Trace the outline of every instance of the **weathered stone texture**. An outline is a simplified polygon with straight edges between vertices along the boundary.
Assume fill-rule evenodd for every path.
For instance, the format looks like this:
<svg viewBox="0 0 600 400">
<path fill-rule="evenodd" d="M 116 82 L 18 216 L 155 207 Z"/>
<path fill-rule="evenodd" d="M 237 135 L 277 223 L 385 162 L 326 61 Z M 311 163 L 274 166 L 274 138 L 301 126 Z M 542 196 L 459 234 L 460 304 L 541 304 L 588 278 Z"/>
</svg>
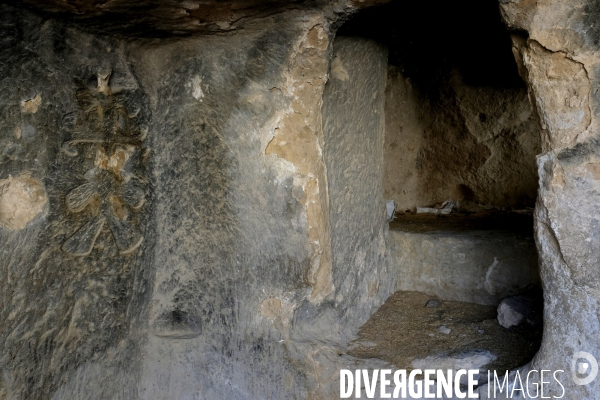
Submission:
<svg viewBox="0 0 600 400">
<path fill-rule="evenodd" d="M 530 84 L 531 92 L 540 120 L 543 136 L 542 147 L 547 150 L 572 146 L 577 142 L 578 136 L 591 125 L 591 112 L 589 104 L 589 98 L 590 84 L 586 70 L 582 64 L 569 58 L 565 53 L 548 51 L 535 41 L 530 41 L 528 45 L 521 50 L 521 56 L 526 69 L 526 78 Z"/>
<path fill-rule="evenodd" d="M 382 184 L 383 158 L 383 111 L 386 50 L 375 42 L 357 38 L 340 37 L 335 39 L 332 57 L 334 61 L 323 95 L 323 117 L 324 161 L 327 168 L 327 186 L 329 198 L 329 214 L 331 223 L 332 273 L 334 291 L 320 303 L 315 303 L 312 296 L 297 305 L 290 329 L 289 352 L 297 364 L 302 365 L 305 372 L 309 398 L 334 398 L 339 396 L 339 368 L 380 368 L 388 364 L 380 360 L 359 360 L 347 354 L 347 343 L 356 337 L 358 329 L 391 292 L 394 283 L 387 278 L 386 242 L 387 234 Z"/>
<path fill-rule="evenodd" d="M 386 199 L 395 199 L 399 211 L 431 205 L 450 199 L 457 201 L 465 210 L 478 204 L 500 207 L 521 207 L 532 206 L 535 202 L 537 181 L 535 157 L 541 150 L 537 125 L 524 87 L 497 87 L 468 85 L 456 69 L 445 85 L 437 89 L 438 97 L 425 95 L 421 87 L 396 67 L 389 66 L 386 91 L 385 192 Z"/>
<path fill-rule="evenodd" d="M 2 197 L 5 202 L 13 186 L 21 181 L 24 196 L 31 189 L 39 193 L 29 192 L 18 206 L 30 208 L 18 230 L 0 229 L 0 247 L 4 253 L 0 260 L 1 310 L 0 340 L 2 344 L 0 384 L 7 398 L 49 398 L 68 382 L 85 381 L 96 398 L 131 398 L 136 391 L 128 382 L 139 366 L 135 361 L 140 342 L 137 329 L 143 325 L 145 282 L 151 257 L 147 249 L 152 243 L 147 215 L 149 202 L 137 209 L 116 199 L 130 196 L 119 191 L 125 183 L 145 176 L 146 166 L 141 158 L 118 171 L 107 171 L 94 165 L 98 151 L 112 153 L 120 146 L 132 145 L 142 153 L 143 147 L 129 127 L 144 127 L 150 116 L 143 94 L 137 88 L 137 82 L 126 64 L 119 44 L 109 39 L 98 39 L 62 25 L 1 5 L 0 96 L 0 179 L 6 180 Z M 121 255 L 118 240 L 133 232 L 148 238 L 132 254 Z M 113 82 L 121 87 L 112 86 L 112 95 L 98 92 L 98 73 L 112 70 Z M 75 241 L 91 251 L 75 255 L 60 248 L 78 232 L 86 232 Z M 68 208 L 68 193 L 90 182 L 86 196 L 77 197 L 79 206 Z M 98 173 L 103 176 L 95 185 L 90 183 Z M 143 195 L 151 199 L 151 190 L 142 189 Z M 45 212 L 39 213 L 43 202 Z"/>
<path fill-rule="evenodd" d="M 23 1 L 5 0 L 6 3 L 22 7 L 27 7 L 55 18 L 61 18 L 78 23 L 83 29 L 98 33 L 115 35 L 124 37 L 161 38 L 184 37 L 196 34 L 211 34 L 230 33 L 255 28 L 263 23 L 265 19 L 292 10 L 302 10 L 308 13 L 316 11 L 326 14 L 330 19 L 334 20 L 358 9 L 386 3 L 391 0 L 236 0 L 220 1 L 178 0 L 146 0 L 142 2 L 134 0 L 113 0 L 107 1 L 79 0 L 27 0 Z"/>
<path fill-rule="evenodd" d="M 359 362 L 344 354 L 347 341 L 390 293 L 394 281 L 386 279 L 386 229 L 382 186 L 383 116 L 386 50 L 373 42 L 344 39 L 335 52 L 348 77 L 326 86 L 331 55 L 331 27 L 321 13 L 304 11 L 281 14 L 242 35 L 202 37 L 172 42 L 124 42 L 96 38 L 54 22 L 46 22 L 43 32 L 18 41 L 24 62 L 11 64 L 24 69 L 35 55 L 46 67 L 23 82 L 24 92 L 3 98 L 7 116 L 2 138 L 5 147 L 27 142 L 35 131 L 47 144 L 18 150 L 49 152 L 40 167 L 32 155 L 5 157 L 6 174 L 28 173 L 47 186 L 49 212 L 20 231 L 1 231 L 3 242 L 12 253 L 1 266 L 6 320 L 1 337 L 8 351 L 2 355 L 3 387 L 10 398 L 42 398 L 47 394 L 56 398 L 287 398 L 326 397 L 335 392 L 339 366 Z M 2 23 L 30 33 L 37 17 L 5 7 L 12 15 Z M 46 353 L 39 358 L 31 353 L 42 346 Z M 46 43 L 60 34 L 57 47 Z M 332 204 L 327 193 L 334 191 L 337 201 Z M 53 125 L 32 122 L 52 118 Z M 69 61 L 68 68 L 59 68 L 61 59 Z M 361 215 L 360 219 L 347 219 L 344 215 Z M 334 245 L 340 256 L 332 259 Z"/>
<path fill-rule="evenodd" d="M 325 140 L 325 156 L 328 172 L 332 237 L 334 280 L 336 289 L 334 303 L 342 316 L 342 328 L 347 336 L 371 314 L 371 307 L 377 307 L 389 295 L 391 288 L 385 256 L 387 233 L 383 195 L 383 161 L 384 97 L 386 70 L 386 50 L 374 42 L 364 39 L 339 37 L 334 44 L 335 58 L 339 69 L 346 71 L 347 78 L 333 75 L 325 90 L 323 111 Z"/>
<path fill-rule="evenodd" d="M 334 269 L 332 265 L 328 171 L 325 165 L 321 107 L 331 51 L 331 28 L 323 13 L 300 11 L 279 14 L 241 35 L 202 37 L 172 42 L 128 42 L 94 37 L 72 28 L 3 5 L 2 102 L 2 200 L 13 203 L 15 182 L 26 182 L 47 195 L 32 198 L 28 215 L 18 217 L 25 225 L 3 217 L 0 237 L 7 257 L 2 258 L 2 346 L 2 389 L 8 398 L 184 398 L 188 397 L 273 398 L 319 396 L 332 393 L 339 362 L 354 362 L 351 357 L 337 355 L 362 320 L 349 318 L 341 335 L 341 317 L 334 305 Z M 372 136 L 372 170 L 357 200 L 379 202 L 366 215 L 376 240 L 364 268 L 383 265 L 385 223 L 380 192 L 380 179 L 373 179 L 381 172 L 383 84 L 385 80 L 385 51 L 376 45 L 364 44 L 377 61 L 349 69 L 372 103 L 364 112 L 378 112 L 363 128 Z M 363 322 L 388 294 L 372 282 L 344 300 L 360 311 Z M 352 96 L 355 111 L 363 108 L 363 102 Z M 340 277 L 351 267 L 340 262 Z M 361 185 L 365 175 L 348 178 Z"/>
<path fill-rule="evenodd" d="M 153 216 L 159 228 L 155 250 L 157 263 L 150 315 L 150 337 L 146 348 L 139 391 L 141 398 L 229 397 L 234 398 L 303 398 L 307 389 L 302 372 L 286 359 L 286 346 L 294 305 L 311 294 L 311 283 L 308 279 L 315 251 L 309 240 L 311 219 L 309 202 L 319 202 L 319 191 L 308 193 L 309 176 L 319 164 L 318 122 L 300 118 L 296 125 L 288 121 L 296 116 L 294 104 L 302 100 L 310 110 L 320 98 L 319 91 L 294 98 L 293 86 L 310 85 L 300 79 L 294 62 L 316 62 L 323 52 L 306 61 L 304 51 L 313 51 L 315 42 L 320 53 L 328 48 L 328 36 L 317 14 L 303 19 L 292 16 L 285 22 L 267 24 L 265 28 L 242 36 L 193 39 L 173 45 L 131 48 L 136 71 L 151 78 L 142 81 L 146 90 L 156 94 L 156 118 L 150 130 L 155 132 L 154 181 L 157 198 Z M 279 137 L 302 137 L 306 147 L 287 150 Z M 194 97 L 194 78 L 204 95 Z M 267 151 L 273 140 L 280 140 L 276 151 Z M 264 381 L 267 376 L 281 384 L 270 385 Z M 152 73 L 167 77 L 162 80 L 151 79 Z M 169 360 L 169 368 L 162 367 L 163 360 Z M 325 69 L 319 75 L 323 85 Z"/>
<path fill-rule="evenodd" d="M 480 304 L 497 305 L 503 298 L 517 294 L 525 289 L 539 284 L 538 260 L 534 243 L 531 236 L 515 234 L 510 232 L 489 230 L 489 231 L 442 232 L 421 233 L 390 231 L 390 237 L 395 243 L 396 254 L 392 259 L 397 290 L 422 292 L 447 300 L 461 301 Z"/>
<path fill-rule="evenodd" d="M 0 226 L 10 230 L 18 230 L 22 229 L 39 214 L 42 212 L 47 200 L 44 187 L 40 182 L 25 175 L 14 178 L 10 176 L 6 179 L 0 181 Z"/>
<path fill-rule="evenodd" d="M 600 225 L 597 216 L 598 192 L 598 117 L 596 112 L 598 79 L 597 68 L 600 56 L 598 52 L 597 2 L 591 1 L 562 2 L 549 0 L 537 2 L 523 0 L 502 2 L 503 15 L 509 28 L 516 30 L 513 37 L 516 56 L 522 59 L 521 73 L 528 83 L 531 101 L 536 107 L 543 133 L 543 154 L 538 157 L 539 193 L 536 209 L 536 240 L 540 258 L 540 271 L 545 294 L 544 335 L 542 347 L 528 368 L 571 371 L 570 360 L 577 351 L 585 351 L 597 356 L 600 352 L 598 337 L 600 326 L 598 322 L 598 256 Z M 600 388 L 598 379 L 585 386 L 576 386 L 568 376 L 563 382 L 570 398 L 595 399 Z M 549 395 L 562 393 L 557 386 Z M 527 40 L 521 34 L 527 32 Z"/>
<path fill-rule="evenodd" d="M 331 2 L 219 2 L 149 2 L 137 9 L 132 2 L 28 2 L 54 15 L 71 16 L 72 22 L 61 22 L 3 4 L 0 8 L 0 343 L 0 398 L 18 399 L 331 398 L 337 395 L 340 368 L 372 368 L 387 365 L 381 360 L 360 360 L 346 353 L 359 328 L 397 287 L 406 264 L 392 263 L 404 246 L 390 239 L 385 219 L 384 147 L 385 123 L 386 96 L 412 90 L 400 72 L 387 66 L 387 51 L 380 43 L 355 37 L 333 38 L 339 17 L 379 0 Z M 598 8 L 593 1 L 577 1 L 579 11 L 569 12 L 560 0 L 502 0 L 503 15 L 513 32 L 514 50 L 534 108 L 526 108 L 523 89 L 496 91 L 455 82 L 445 104 L 454 105 L 435 129 L 461 125 L 435 144 L 433 136 L 411 137 L 406 144 L 411 152 L 426 142 L 428 160 L 450 152 L 444 146 L 457 140 L 455 157 L 465 157 L 480 175 L 445 170 L 443 160 L 428 167 L 441 172 L 428 184 L 444 182 L 444 171 L 460 176 L 451 186 L 466 186 L 484 202 L 493 204 L 505 191 L 504 206 L 531 200 L 535 173 L 524 159 L 541 150 L 530 135 L 536 117 L 542 128 L 542 155 L 538 158 L 539 192 L 536 214 L 536 239 L 545 294 L 545 331 L 543 344 L 531 367 L 567 370 L 573 352 L 581 350 L 600 355 L 598 313 L 600 223 L 596 215 L 600 158 L 598 139 L 600 96 L 597 26 Z M 477 283 L 493 296 L 480 302 L 497 301 L 512 285 L 494 276 L 492 252 L 484 253 Z M 573 397 L 594 399 L 599 381 L 584 388 L 565 382 Z M 154 38 L 146 40 L 116 38 L 89 31 Z M 87 22 L 88 34 L 69 23 Z M 518 271 L 529 277 L 531 262 Z M 423 120 L 407 121 L 419 130 Z M 514 245 L 501 250 L 508 259 Z M 524 252 L 531 255 L 531 243 L 523 244 Z"/>
</svg>

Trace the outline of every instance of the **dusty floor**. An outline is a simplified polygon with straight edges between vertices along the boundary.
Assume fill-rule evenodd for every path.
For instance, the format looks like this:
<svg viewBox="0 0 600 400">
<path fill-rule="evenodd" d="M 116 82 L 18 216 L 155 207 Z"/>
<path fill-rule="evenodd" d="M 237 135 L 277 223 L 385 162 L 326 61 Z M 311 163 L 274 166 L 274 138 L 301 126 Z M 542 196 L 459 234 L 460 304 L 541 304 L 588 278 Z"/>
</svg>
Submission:
<svg viewBox="0 0 600 400">
<path fill-rule="evenodd" d="M 350 354 L 362 358 L 378 358 L 391 363 L 398 369 L 412 370 L 412 360 L 439 355 L 453 356 L 476 350 L 487 350 L 499 357 L 487 366 L 488 369 L 502 371 L 513 369 L 530 361 L 539 348 L 542 332 L 512 332 L 500 326 L 496 319 L 496 307 L 463 302 L 443 301 L 419 292 L 404 292 L 400 291 L 393 294 L 379 310 L 361 328 L 358 339 L 352 343 Z M 437 308 L 426 307 L 427 302 L 433 299 L 438 300 L 439 304 Z M 441 325 L 449 328 L 451 333 L 445 334 L 440 332 Z"/>
<path fill-rule="evenodd" d="M 526 235 L 533 235 L 533 216 L 529 213 L 508 212 L 500 211 L 486 211 L 470 214 L 464 213 L 460 214 L 454 213 L 447 215 L 418 214 L 412 213 L 397 213 L 394 220 L 389 224 L 390 229 L 408 232 L 422 233 L 438 231 L 458 231 L 481 230 L 496 230 L 509 231 Z"/>
</svg>

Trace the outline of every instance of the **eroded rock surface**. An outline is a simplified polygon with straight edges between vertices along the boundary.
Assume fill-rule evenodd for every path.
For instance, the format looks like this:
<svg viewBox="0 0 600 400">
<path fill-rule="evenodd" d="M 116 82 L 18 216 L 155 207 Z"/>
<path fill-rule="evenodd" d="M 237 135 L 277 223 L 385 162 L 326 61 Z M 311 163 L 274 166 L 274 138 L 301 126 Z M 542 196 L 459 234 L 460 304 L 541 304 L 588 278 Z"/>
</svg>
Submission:
<svg viewBox="0 0 600 400">
<path fill-rule="evenodd" d="M 437 296 L 443 299 L 491 305 L 497 305 L 503 298 L 515 295 L 528 288 L 539 284 L 538 259 L 533 239 L 527 236 L 504 231 L 487 230 L 454 232 L 440 231 L 418 233 L 396 230 L 389 231 L 390 238 L 395 244 L 396 253 L 391 262 L 395 268 L 396 290 L 417 291 Z"/>
<path fill-rule="evenodd" d="M 11 230 L 17 230 L 24 229 L 26 225 L 42 212 L 47 202 L 47 197 L 42 182 L 25 175 L 14 178 L 10 177 L 0 181 L 0 227 Z"/>
<path fill-rule="evenodd" d="M 440 351 L 432 355 L 429 335 L 409 361 L 388 356 L 374 337 L 363 342 L 370 351 L 348 353 L 348 344 L 401 281 L 398 246 L 386 231 L 384 187 L 385 92 L 388 71 L 396 90 L 410 90 L 395 51 L 388 60 L 386 47 L 372 39 L 336 35 L 336 30 L 349 13 L 381 1 L 223 2 L 30 2 L 35 12 L 2 3 L 0 11 L 0 261 L 0 394 L 11 399 L 321 398 L 337 397 L 340 369 L 398 367 L 441 355 L 443 347 L 467 329 L 475 337 L 495 324 L 495 307 L 481 306 L 486 318 L 468 318 L 468 327 L 440 318 L 428 326 Z M 599 15 L 593 2 L 580 1 L 574 13 L 558 0 L 534 1 L 502 1 L 503 15 L 513 34 L 513 49 L 533 107 L 527 109 L 523 86 L 492 91 L 457 78 L 441 104 L 454 104 L 438 132 L 454 120 L 461 129 L 445 132 L 444 141 L 426 144 L 429 161 L 460 139 L 455 155 L 466 158 L 472 170 L 440 168 L 432 183 L 444 183 L 444 172 L 462 174 L 451 186 L 466 198 L 495 199 L 507 206 L 531 202 L 535 170 L 519 156 L 544 151 L 538 159 L 539 193 L 536 214 L 536 238 L 546 302 L 544 343 L 530 366 L 540 369 L 562 369 L 575 351 L 600 352 L 598 341 L 598 188 L 598 32 L 590 25 Z M 507 286 L 490 250 L 477 267 L 480 289 L 501 297 Z M 565 381 L 565 386 L 576 398 L 595 398 L 598 382 L 582 388 Z M 530 343 L 519 340 L 508 366 L 526 363 Z M 527 137 L 535 120 L 543 130 L 540 141 Z M 419 306 L 434 317 L 444 307 L 424 307 L 429 296 Z M 500 177 L 502 160 L 512 167 L 510 173 Z M 437 77 L 426 68 L 420 78 Z M 519 270 L 529 276 L 530 262 Z M 529 242 L 522 252 L 533 254 Z"/>
<path fill-rule="evenodd" d="M 525 88 L 497 88 L 486 86 L 479 87 L 467 84 L 456 70 L 437 96 L 424 96 L 422 88 L 398 68 L 391 66 L 388 71 L 386 94 L 385 197 L 396 200 L 400 211 L 434 204 L 450 199 L 457 201 L 464 210 L 476 204 L 521 208 L 534 205 L 536 196 L 536 179 L 535 156 L 541 151 L 538 131 Z"/>
<path fill-rule="evenodd" d="M 238 30 L 253 29 L 262 24 L 265 18 L 278 17 L 287 11 L 293 10 L 316 11 L 324 13 L 334 20 L 358 9 L 388 2 L 391 0 L 337 0 L 333 1 L 319 0 L 234 0 L 227 1 L 173 0 L 162 1 L 158 0 L 135 1 L 131 0 L 114 0 L 100 1 L 80 0 L 58 1 L 27 0 L 23 2 L 8 0 L 7 3 L 17 6 L 26 6 L 43 14 L 73 22 L 86 30 L 128 37 L 161 38 L 180 37 L 198 34 L 232 33 Z"/>
<path fill-rule="evenodd" d="M 386 50 L 376 43 L 350 42 L 334 52 L 331 8 L 278 9 L 272 17 L 258 18 L 244 34 L 199 36 L 177 41 L 131 41 L 89 34 L 73 26 L 2 4 L 0 66 L 1 101 L 0 178 L 9 180 L 28 172 L 46 187 L 48 216 L 22 230 L 0 230 L 2 299 L 0 340 L 5 351 L 0 356 L 2 389 L 9 398 L 242 398 L 301 398 L 334 394 L 340 366 L 360 363 L 345 353 L 345 344 L 390 291 L 377 281 L 385 269 L 385 213 L 380 181 L 383 134 L 383 97 Z M 322 108 L 333 54 L 338 54 L 351 81 L 329 89 L 345 107 L 345 114 L 337 115 L 338 100 L 324 101 L 340 127 L 352 117 L 360 123 L 352 132 L 328 130 L 328 135 L 347 135 L 346 146 L 333 153 L 341 163 L 348 148 L 358 155 L 365 149 L 356 139 L 368 131 L 372 138 L 368 171 L 361 162 L 352 164 L 364 189 L 331 207 L 329 178 L 353 178 L 327 168 Z M 351 265 L 332 258 L 332 248 L 342 249 L 349 232 L 342 218 L 330 219 L 331 211 L 354 205 L 367 212 L 362 220 L 373 227 L 356 244 L 364 247 Z M 356 290 L 347 278 L 357 265 L 369 275 L 369 282 Z M 362 60 L 357 48 L 374 56 Z M 352 95 L 358 84 L 364 100 Z M 82 18 L 90 11 L 81 2 Z M 377 263 L 378 273 L 368 272 Z"/>
<path fill-rule="evenodd" d="M 599 11 L 595 1 L 578 1 L 567 4 L 559 1 L 548 0 L 541 2 L 517 1 L 502 2 L 501 7 L 505 21 L 513 33 L 514 51 L 518 59 L 522 59 L 521 74 L 528 83 L 531 101 L 536 107 L 543 133 L 543 154 L 538 157 L 539 193 L 536 209 L 536 240 L 540 258 L 541 277 L 544 287 L 544 338 L 541 349 L 528 367 L 540 369 L 571 369 L 566 363 L 576 352 L 585 351 L 596 356 L 600 354 L 598 314 L 597 270 L 599 266 L 597 252 L 600 229 L 597 216 L 598 192 L 598 178 L 594 168 L 598 145 L 598 66 L 600 62 L 598 30 L 593 21 L 597 20 Z M 569 396 L 588 399 L 596 398 L 600 384 L 597 380 L 587 385 L 577 385 L 570 379 L 565 379 L 565 389 Z M 560 395 L 562 389 L 556 386 L 550 394 Z"/>
</svg>

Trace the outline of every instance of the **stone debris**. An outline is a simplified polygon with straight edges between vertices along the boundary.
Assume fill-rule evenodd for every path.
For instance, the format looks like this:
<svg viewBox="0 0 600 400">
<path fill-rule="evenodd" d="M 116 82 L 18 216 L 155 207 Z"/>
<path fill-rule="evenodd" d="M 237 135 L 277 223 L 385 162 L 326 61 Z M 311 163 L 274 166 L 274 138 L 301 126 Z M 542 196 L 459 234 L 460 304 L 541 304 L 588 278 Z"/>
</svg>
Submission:
<svg viewBox="0 0 600 400">
<path fill-rule="evenodd" d="M 521 295 L 504 299 L 498 306 L 498 323 L 503 327 L 507 329 L 518 327 L 525 324 L 535 327 L 540 326 L 542 322 L 541 302 L 532 297 Z"/>
<path fill-rule="evenodd" d="M 394 200 L 388 200 L 387 202 L 386 200 L 386 205 L 387 221 L 390 222 L 394 220 L 395 216 L 396 204 Z"/>
<path fill-rule="evenodd" d="M 446 326 L 442 325 L 441 327 L 440 325 L 439 332 L 445 334 L 450 334 L 451 330 L 452 329 L 447 328 Z"/>
<path fill-rule="evenodd" d="M 448 200 L 440 204 L 438 204 L 433 207 L 416 207 L 416 214 L 422 214 L 424 213 L 440 215 L 447 215 L 451 213 L 453 209 L 456 205 L 456 202 Z"/>
<path fill-rule="evenodd" d="M 438 300 L 430 300 L 426 303 L 426 307 L 431 308 L 437 308 L 441 305 L 440 304 Z"/>
</svg>

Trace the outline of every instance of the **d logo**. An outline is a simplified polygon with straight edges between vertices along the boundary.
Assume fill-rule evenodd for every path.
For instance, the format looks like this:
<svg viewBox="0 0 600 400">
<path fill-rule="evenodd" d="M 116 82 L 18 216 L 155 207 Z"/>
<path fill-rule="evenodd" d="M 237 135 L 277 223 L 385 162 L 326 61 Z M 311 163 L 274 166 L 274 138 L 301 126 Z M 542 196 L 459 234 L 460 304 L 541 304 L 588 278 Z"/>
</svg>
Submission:
<svg viewBox="0 0 600 400">
<path fill-rule="evenodd" d="M 598 373 L 598 363 L 595 357 L 589 353 L 581 351 L 574 354 L 572 361 L 572 374 L 575 385 L 586 385 L 592 382 L 596 377 Z M 584 377 L 579 377 L 586 374 L 590 374 Z M 587 360 L 584 363 L 583 359 Z"/>
</svg>

